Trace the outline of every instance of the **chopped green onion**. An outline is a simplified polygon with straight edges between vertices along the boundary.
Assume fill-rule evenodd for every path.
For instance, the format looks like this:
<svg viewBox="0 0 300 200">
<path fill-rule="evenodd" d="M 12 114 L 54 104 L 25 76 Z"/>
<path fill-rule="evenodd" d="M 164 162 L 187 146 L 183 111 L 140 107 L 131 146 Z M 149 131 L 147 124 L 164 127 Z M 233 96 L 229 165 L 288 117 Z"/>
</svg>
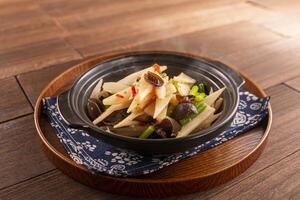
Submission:
<svg viewBox="0 0 300 200">
<path fill-rule="evenodd" d="M 154 129 L 155 131 L 154 126 L 150 126 L 145 130 L 143 132 L 139 137 L 139 138 L 144 139 L 148 138 L 154 131 Z"/>
<path fill-rule="evenodd" d="M 199 84 L 199 93 L 205 93 L 205 87 L 203 83 Z"/>
<path fill-rule="evenodd" d="M 195 96 L 198 94 L 198 89 L 199 89 L 197 85 L 194 85 L 191 89 L 189 94 Z"/>
<path fill-rule="evenodd" d="M 207 106 L 206 104 L 202 103 L 198 105 L 197 108 L 198 113 L 200 113 L 204 111 Z"/>
<path fill-rule="evenodd" d="M 196 95 L 195 96 L 195 100 L 198 101 L 198 102 L 203 100 L 206 96 L 206 94 L 204 93 L 200 93 Z"/>
<path fill-rule="evenodd" d="M 191 118 L 187 116 L 187 117 L 184 118 L 180 120 L 179 121 L 181 125 L 184 125 L 191 121 L 192 118 Z"/>
</svg>

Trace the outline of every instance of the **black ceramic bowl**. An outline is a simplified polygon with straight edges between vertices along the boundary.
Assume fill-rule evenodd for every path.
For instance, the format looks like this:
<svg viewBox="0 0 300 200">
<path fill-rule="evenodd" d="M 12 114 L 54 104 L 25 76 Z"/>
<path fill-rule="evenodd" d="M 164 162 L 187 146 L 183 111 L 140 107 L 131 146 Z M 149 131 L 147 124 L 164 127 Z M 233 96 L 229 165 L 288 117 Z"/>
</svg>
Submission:
<svg viewBox="0 0 300 200">
<path fill-rule="evenodd" d="M 59 109 L 65 121 L 72 127 L 86 130 L 92 136 L 118 147 L 137 151 L 137 152 L 149 154 L 163 154 L 183 151 L 201 144 L 219 135 L 232 121 L 237 109 L 239 100 L 239 88 L 244 82 L 243 78 L 236 72 L 227 66 L 217 61 L 185 54 L 172 52 L 136 52 L 132 53 L 126 53 L 109 59 L 97 64 L 77 79 L 71 89 L 59 95 L 58 101 Z M 207 129 L 185 137 L 179 138 L 155 139 L 142 139 L 118 135 L 106 132 L 94 125 L 87 115 L 86 108 L 87 101 L 92 91 L 99 79 L 104 79 L 104 81 L 115 81 L 119 80 L 127 75 L 139 70 L 150 66 L 155 63 L 168 66 L 167 72 L 171 77 L 183 72 L 197 80 L 199 82 L 203 82 L 216 90 L 225 86 L 227 88 L 223 94 L 223 113 L 213 125 Z"/>
</svg>

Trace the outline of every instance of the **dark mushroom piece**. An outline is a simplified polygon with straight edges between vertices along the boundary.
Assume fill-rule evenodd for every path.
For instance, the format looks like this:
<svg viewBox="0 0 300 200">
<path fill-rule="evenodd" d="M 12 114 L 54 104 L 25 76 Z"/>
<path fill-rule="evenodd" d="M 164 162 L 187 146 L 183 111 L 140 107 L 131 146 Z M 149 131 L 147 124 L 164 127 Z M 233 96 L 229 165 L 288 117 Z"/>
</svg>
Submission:
<svg viewBox="0 0 300 200">
<path fill-rule="evenodd" d="M 167 117 L 160 122 L 160 123 L 155 126 L 155 130 L 153 134 L 152 133 L 151 138 L 155 139 L 156 138 L 168 138 L 175 137 L 177 132 L 179 131 L 181 127 L 176 120 L 173 119 L 169 117 Z"/>
<path fill-rule="evenodd" d="M 96 119 L 98 116 L 102 114 L 101 106 L 101 102 L 97 99 L 93 98 L 89 98 L 87 104 L 87 109 L 89 118 L 92 120 Z"/>
<path fill-rule="evenodd" d="M 158 75 L 152 72 L 148 71 L 144 76 L 145 80 L 151 84 L 157 87 L 161 87 L 164 83 L 164 80 Z"/>
<path fill-rule="evenodd" d="M 172 117 L 176 120 L 178 121 L 184 118 L 190 113 L 198 113 L 196 106 L 191 103 L 181 103 L 177 105 L 174 110 L 172 114 Z"/>
</svg>

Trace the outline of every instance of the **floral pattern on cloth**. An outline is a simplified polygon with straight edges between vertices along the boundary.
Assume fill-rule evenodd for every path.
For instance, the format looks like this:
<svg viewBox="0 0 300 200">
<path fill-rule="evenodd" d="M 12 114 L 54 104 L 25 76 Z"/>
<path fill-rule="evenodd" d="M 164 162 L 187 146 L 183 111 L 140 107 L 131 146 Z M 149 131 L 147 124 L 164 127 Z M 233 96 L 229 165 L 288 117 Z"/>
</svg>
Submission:
<svg viewBox="0 0 300 200">
<path fill-rule="evenodd" d="M 121 149 L 94 138 L 84 131 L 82 130 L 71 128 L 64 122 L 57 108 L 57 97 L 47 97 L 43 99 L 43 113 L 47 115 L 51 125 L 56 131 L 57 136 L 71 158 L 77 163 L 85 166 L 94 173 L 99 172 L 114 176 L 136 176 L 151 173 L 177 162 L 178 161 L 219 145 L 251 129 L 260 123 L 264 117 L 268 114 L 268 107 L 269 97 L 263 98 L 259 98 L 252 94 L 246 91 L 239 92 L 240 100 L 237 113 L 230 126 L 217 137 L 205 143 L 186 151 L 167 155 L 142 155 L 132 151 Z"/>
</svg>

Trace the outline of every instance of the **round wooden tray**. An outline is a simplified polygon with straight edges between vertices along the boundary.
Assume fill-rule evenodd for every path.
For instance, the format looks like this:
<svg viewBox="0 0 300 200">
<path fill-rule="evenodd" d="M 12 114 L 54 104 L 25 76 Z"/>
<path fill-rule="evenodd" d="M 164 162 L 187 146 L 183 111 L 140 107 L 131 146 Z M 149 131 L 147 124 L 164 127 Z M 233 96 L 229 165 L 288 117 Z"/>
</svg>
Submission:
<svg viewBox="0 0 300 200">
<path fill-rule="evenodd" d="M 43 97 L 56 95 L 70 87 L 75 79 L 94 64 L 101 62 L 116 55 L 109 55 L 90 60 L 75 66 L 66 71 L 53 80 L 42 92 L 36 103 L 34 116 L 36 128 L 44 150 L 48 158 L 56 167 L 69 176 L 82 183 L 100 190 L 117 194 L 141 197 L 162 197 L 186 194 L 208 189 L 224 183 L 234 178 L 246 170 L 260 155 L 265 145 L 272 121 L 272 112 L 269 104 L 269 115 L 260 126 L 221 145 L 178 162 L 157 172 L 147 175 L 142 176 L 125 178 L 108 176 L 101 174 L 94 174 L 87 170 L 84 166 L 76 164 L 68 155 L 54 133 L 55 130 L 50 126 L 47 120 L 41 113 L 41 102 Z M 241 72 L 246 81 L 245 87 L 247 90 L 260 97 L 266 96 L 263 90 L 248 77 Z"/>
</svg>

